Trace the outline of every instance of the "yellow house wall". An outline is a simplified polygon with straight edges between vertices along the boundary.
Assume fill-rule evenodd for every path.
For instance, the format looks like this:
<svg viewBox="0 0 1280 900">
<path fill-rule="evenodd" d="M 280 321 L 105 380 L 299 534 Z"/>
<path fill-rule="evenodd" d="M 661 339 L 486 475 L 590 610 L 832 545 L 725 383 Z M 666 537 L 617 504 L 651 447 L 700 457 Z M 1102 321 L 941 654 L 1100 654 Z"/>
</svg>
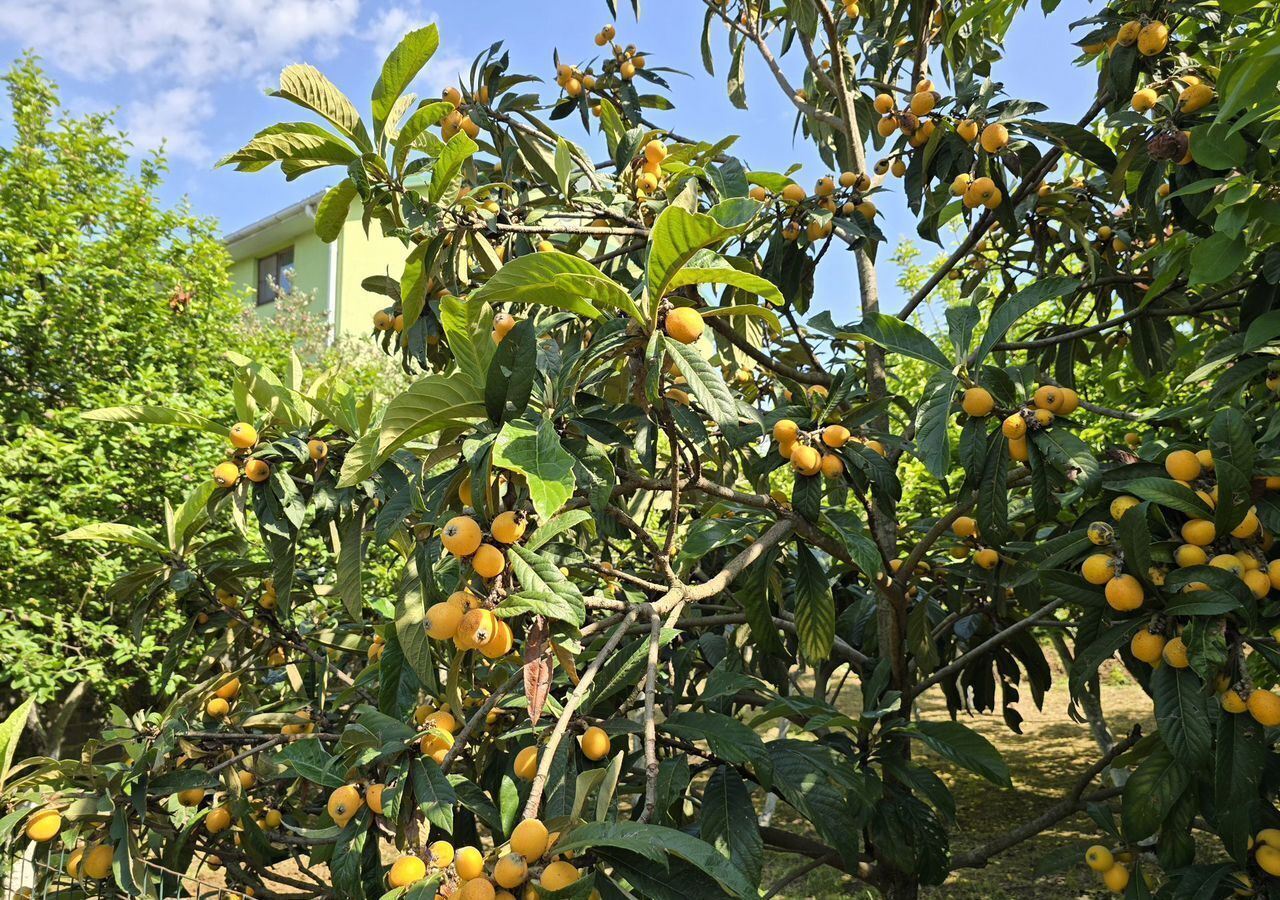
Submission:
<svg viewBox="0 0 1280 900">
<path fill-rule="evenodd" d="M 365 278 L 375 275 L 387 275 L 399 280 L 403 272 L 404 262 L 408 250 L 400 240 L 384 236 L 378 223 L 374 221 L 366 238 L 360 218 L 359 204 L 355 203 L 344 227 L 340 240 L 338 259 L 338 295 L 337 332 L 344 334 L 361 334 L 369 331 L 373 314 L 391 302 L 383 295 L 369 292 L 360 286 Z"/>
</svg>

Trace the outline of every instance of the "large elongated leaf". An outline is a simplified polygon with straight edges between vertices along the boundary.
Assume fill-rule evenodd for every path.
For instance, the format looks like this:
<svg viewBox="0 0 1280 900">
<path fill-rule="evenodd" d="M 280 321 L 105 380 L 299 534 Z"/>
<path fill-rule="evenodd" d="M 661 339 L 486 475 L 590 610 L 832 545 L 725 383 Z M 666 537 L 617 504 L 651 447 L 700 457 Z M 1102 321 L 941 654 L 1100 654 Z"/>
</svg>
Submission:
<svg viewBox="0 0 1280 900">
<path fill-rule="evenodd" d="M 450 348 L 460 369 L 479 388 L 483 388 L 490 363 L 496 349 L 487 320 L 490 310 L 486 304 L 476 300 L 474 293 L 467 301 L 450 294 L 443 297 L 440 303 L 441 323 Z"/>
<path fill-rule="evenodd" d="M 81 413 L 81 417 L 91 421 L 162 425 L 184 428 L 189 428 L 225 437 L 229 429 L 218 422 L 196 414 L 164 407 L 141 405 L 116 407 L 102 408 Z"/>
<path fill-rule="evenodd" d="M 715 712 L 681 711 L 668 716 L 659 727 L 663 731 L 676 735 L 690 741 L 705 741 L 715 755 L 729 762 L 751 766 L 762 783 L 767 787 L 772 777 L 772 763 L 771 758 L 761 738 L 752 728 L 734 717 Z"/>
<path fill-rule="evenodd" d="M 0 725 L 0 789 L 2 789 L 16 753 L 19 740 L 35 700 L 31 697 L 19 704 Z"/>
<path fill-rule="evenodd" d="M 98 541 L 128 545 L 152 551 L 163 555 L 169 552 L 167 547 L 148 533 L 136 527 L 119 523 L 94 523 L 65 533 L 59 536 L 60 541 Z"/>
<path fill-rule="evenodd" d="M 423 149 L 419 144 L 419 138 L 423 139 L 421 143 L 425 145 L 439 141 L 432 135 L 428 135 L 428 129 L 436 125 L 454 109 L 452 103 L 445 101 L 438 101 L 419 108 L 407 119 L 395 138 L 395 148 L 393 156 L 393 168 L 398 173 L 403 172 L 409 153 L 416 147 Z"/>
<path fill-rule="evenodd" d="M 1173 755 L 1162 742 L 1141 762 L 1125 784 L 1122 802 L 1122 823 L 1125 836 L 1132 841 L 1139 841 L 1156 833 L 1190 783 L 1190 772 Z"/>
<path fill-rule="evenodd" d="M 1214 756 L 1214 789 L 1215 807 L 1219 811 L 1218 824 L 1225 848 L 1237 860 L 1242 861 L 1253 836 L 1249 816 L 1240 814 L 1250 802 L 1257 802 L 1259 782 L 1266 767 L 1267 747 L 1264 728 L 1248 715 L 1229 715 L 1219 715 L 1216 728 L 1217 740 Z"/>
<path fill-rule="evenodd" d="M 669 854 L 692 864 L 719 882 L 721 886 L 737 897 L 753 897 L 757 895 L 755 888 L 744 872 L 709 844 L 683 832 L 662 826 L 625 822 L 596 822 L 579 826 L 563 836 L 557 845 L 561 852 L 583 850 L 589 847 L 614 847 L 641 854 L 657 863 L 662 863 Z"/>
<path fill-rule="evenodd" d="M 526 604 L 532 609 L 542 603 L 546 614 L 578 626 L 585 621 L 585 604 L 577 586 L 563 575 L 554 560 L 515 544 L 508 551 L 508 558 L 514 575 L 524 591 L 517 595 L 521 600 L 513 600 L 513 604 L 518 602 Z M 550 595 L 559 599 L 558 603 L 543 595 Z"/>
<path fill-rule="evenodd" d="M 331 524 L 331 534 L 337 556 L 336 569 L 336 589 L 350 618 L 357 622 L 361 620 L 362 606 L 362 592 L 361 579 L 363 555 L 362 535 L 364 522 L 364 511 L 358 509 Z"/>
<path fill-rule="evenodd" d="M 916 422 L 916 444 L 918 456 L 932 475 L 944 479 L 950 468 L 949 414 L 952 401 L 959 381 L 948 369 L 934 373 L 926 385 L 917 411 Z"/>
<path fill-rule="evenodd" d="M 941 720 L 917 722 L 911 733 L 940 755 L 1002 787 L 1012 787 L 1009 769 L 996 748 L 982 735 L 959 722 Z"/>
<path fill-rule="evenodd" d="M 1065 151 L 1071 154 L 1091 162 L 1103 172 L 1112 172 L 1116 170 L 1117 160 L 1115 154 L 1098 136 L 1087 130 L 1071 123 L 1049 122 L 1042 122 L 1031 119 L 1023 119 L 1019 124 L 1023 130 L 1034 132 Z"/>
<path fill-rule="evenodd" d="M 439 43 L 438 29 L 435 23 L 406 34 L 389 54 L 383 65 L 381 73 L 372 91 L 372 109 L 375 132 L 381 133 L 396 102 L 413 79 L 437 50 Z"/>
<path fill-rule="evenodd" d="M 377 456 L 384 459 L 395 450 L 411 441 L 452 424 L 470 422 L 484 417 L 485 412 L 482 395 L 474 382 L 462 372 L 446 375 L 429 375 L 420 379 L 390 402 L 384 414 L 376 446 Z"/>
<path fill-rule="evenodd" d="M 428 192 L 431 202 L 438 203 L 460 172 L 463 165 L 480 147 L 466 133 L 459 131 L 447 143 L 437 159 L 432 170 L 432 176 Z"/>
<path fill-rule="evenodd" d="M 834 642 L 835 630 L 835 606 L 831 588 L 826 573 L 810 549 L 802 543 L 797 545 L 797 561 L 795 579 L 795 621 L 802 651 L 807 660 L 815 663 L 829 657 Z"/>
<path fill-rule="evenodd" d="M 784 299 L 779 289 L 767 279 L 754 273 L 736 268 L 718 254 L 705 249 L 694 255 L 686 265 L 677 270 L 668 282 L 668 292 L 684 286 L 698 284 L 725 284 L 759 296 L 775 306 L 783 306 Z"/>
<path fill-rule="evenodd" d="M 485 381 L 485 393 L 486 407 L 492 421 L 500 423 L 505 417 L 522 415 L 528 406 L 537 369 L 537 341 L 533 320 L 525 319 L 517 324 L 505 337 L 492 358 Z"/>
<path fill-rule="evenodd" d="M 867 340 L 893 352 L 914 358 L 948 370 L 952 367 L 952 363 L 933 341 L 912 325 L 893 316 L 871 312 L 852 332 L 843 332 L 839 335 L 842 340 Z"/>
<path fill-rule="evenodd" d="M 472 293 L 471 302 L 501 302 L 530 303 L 562 309 L 595 319 L 604 315 L 591 301 L 625 311 L 638 320 L 642 318 L 628 292 L 585 259 L 558 251 L 547 251 L 518 257 L 508 262 L 479 289 Z"/>
<path fill-rule="evenodd" d="M 306 122 L 286 122 L 273 125 L 259 132 L 243 147 L 219 160 L 217 166 L 234 165 L 237 171 L 250 172 L 259 171 L 278 161 L 306 161 L 310 163 L 347 166 L 357 155 L 356 151 L 339 137 L 321 126 Z"/>
<path fill-rule="evenodd" d="M 739 198 L 716 205 L 708 214 L 694 213 L 675 205 L 669 206 L 657 218 L 649 237 L 646 282 L 651 309 L 668 292 L 678 270 L 700 250 L 711 247 L 742 231 L 759 210 L 761 204 Z"/>
<path fill-rule="evenodd" d="M 973 367 L 979 366 L 995 345 L 1003 340 L 1009 329 L 1024 315 L 1041 304 L 1072 292 L 1080 285 L 1077 279 L 1061 276 L 1052 276 L 1024 287 L 994 310 L 987 327 L 970 362 Z"/>
<path fill-rule="evenodd" d="M 701 839 L 712 845 L 747 875 L 753 883 L 759 883 L 763 860 L 763 842 L 749 792 L 737 770 L 727 766 L 720 766 L 710 778 L 704 791 L 699 823 Z"/>
<path fill-rule="evenodd" d="M 572 495 L 575 485 L 573 473 L 573 458 L 563 447 L 551 421 L 546 419 L 535 425 L 523 419 L 505 423 L 494 444 L 494 464 L 525 475 L 535 509 L 543 521 L 549 520 Z"/>
<path fill-rule="evenodd" d="M 327 119 L 345 135 L 355 141 L 360 148 L 367 151 L 371 146 L 358 112 L 349 99 L 318 70 L 312 66 L 304 64 L 295 64 L 287 67 L 282 71 L 278 88 L 271 94 L 287 99 L 315 112 Z"/>
<path fill-rule="evenodd" d="M 322 241 L 331 243 L 337 239 L 349 213 L 351 203 L 357 195 L 355 184 L 350 178 L 346 178 L 327 191 L 317 206 L 314 224 L 315 231 Z"/>
<path fill-rule="evenodd" d="M 1210 725 L 1204 696 L 1201 692 L 1199 678 L 1188 669 L 1177 669 L 1167 665 L 1157 667 L 1150 678 L 1157 722 L 1163 739 L 1175 758 L 1188 767 L 1194 768 L 1207 760 L 1211 744 Z"/>
<path fill-rule="evenodd" d="M 665 346 L 673 356 L 692 393 L 708 414 L 723 430 L 737 425 L 738 415 L 736 402 L 719 369 L 708 362 L 701 354 L 696 345 L 686 345 L 674 340 L 665 340 Z M 660 335 L 654 335 L 658 340 L 662 339 Z"/>
</svg>

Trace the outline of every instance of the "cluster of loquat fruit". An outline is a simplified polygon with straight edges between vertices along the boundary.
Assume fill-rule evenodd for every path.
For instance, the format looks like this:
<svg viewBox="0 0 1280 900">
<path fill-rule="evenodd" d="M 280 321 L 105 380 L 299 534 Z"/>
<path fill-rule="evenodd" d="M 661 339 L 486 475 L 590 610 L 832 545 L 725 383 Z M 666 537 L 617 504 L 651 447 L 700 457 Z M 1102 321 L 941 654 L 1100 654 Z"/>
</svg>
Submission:
<svg viewBox="0 0 1280 900">
<path fill-rule="evenodd" d="M 1008 450 L 1012 460 L 1024 462 L 1028 459 L 1027 434 L 1051 427 L 1058 415 L 1068 416 L 1079 407 L 1079 397 L 1073 389 L 1047 384 L 1038 387 L 1027 404 L 1009 413 L 1001 422 L 1001 430 L 1008 441 Z M 961 397 L 961 408 L 970 417 L 983 418 L 995 412 L 995 400 L 989 391 L 979 385 L 966 388 Z"/>
<path fill-rule="evenodd" d="M 872 187 L 871 178 L 865 174 L 846 171 L 836 176 L 823 176 L 817 180 L 812 196 L 803 187 L 794 182 L 786 183 L 778 196 L 780 221 L 784 220 L 782 227 L 782 237 L 788 241 L 796 241 L 803 232 L 811 243 L 832 234 L 832 217 L 837 216 L 847 219 L 857 214 L 870 224 L 878 211 L 867 195 Z M 750 189 L 750 196 L 760 202 L 768 202 L 772 195 L 764 186 L 757 184 Z M 814 210 L 820 210 L 831 215 L 813 215 Z"/>
<path fill-rule="evenodd" d="M 799 476 L 814 476 L 821 474 L 828 478 L 840 478 L 846 469 L 840 454 L 830 451 L 839 451 L 851 440 L 863 443 L 866 447 L 883 456 L 888 451 L 880 441 L 853 435 L 844 424 L 835 423 L 802 431 L 797 423 L 790 419 L 780 419 L 773 427 L 772 431 L 778 453 L 789 462 Z"/>
<path fill-rule="evenodd" d="M 935 88 L 933 81 L 926 78 L 918 81 L 905 107 L 900 109 L 893 94 L 888 92 L 878 94 L 873 101 L 874 109 L 882 116 L 876 125 L 879 136 L 887 138 L 900 131 L 912 148 L 921 148 L 931 140 L 939 123 L 949 125 L 961 139 L 970 144 L 976 141 L 987 154 L 994 156 L 1000 154 L 1009 145 L 1010 137 L 1007 127 L 999 122 L 982 123 L 972 118 L 965 118 L 952 122 L 936 110 L 943 97 Z M 950 189 L 953 196 L 960 197 L 967 208 L 996 209 L 1003 200 L 1003 193 L 991 177 L 962 173 L 952 180 Z M 877 162 L 877 173 L 882 174 L 889 172 L 899 177 L 905 174 L 907 166 L 902 156 Z"/>
<path fill-rule="evenodd" d="M 517 900 L 513 891 L 523 889 L 521 896 L 533 900 L 543 892 L 563 891 L 579 880 L 579 872 L 571 861 L 572 853 L 557 854 L 554 849 L 559 833 L 549 833 L 546 825 L 536 818 L 526 818 L 513 829 L 504 853 L 495 848 L 491 864 L 479 847 L 472 846 L 454 847 L 448 841 L 438 840 L 427 845 L 424 858 L 420 855 L 404 855 L 393 862 L 388 875 L 390 888 L 407 888 L 432 875 L 439 879 L 436 897 L 441 900 Z M 594 889 L 589 896 L 596 900 L 601 896 Z"/>
<path fill-rule="evenodd" d="M 264 459 L 253 455 L 253 450 L 259 443 L 259 434 L 254 426 L 245 422 L 238 422 L 229 430 L 231 449 L 228 453 L 228 461 L 220 463 L 214 467 L 212 477 L 219 488 L 231 489 L 239 482 L 241 475 L 250 482 L 261 483 L 271 477 L 271 465 Z M 307 450 L 310 460 L 318 466 L 324 462 L 328 455 L 328 445 L 322 439 L 312 438 L 307 441 Z"/>
<path fill-rule="evenodd" d="M 1255 599 L 1261 601 L 1280 588 L 1280 561 L 1266 559 L 1275 539 L 1260 523 L 1256 506 L 1251 506 L 1236 527 L 1221 535 L 1213 519 L 1163 508 L 1166 517 L 1177 514 L 1183 519 L 1175 535 L 1182 543 L 1172 551 L 1172 562 L 1177 569 L 1207 566 L 1235 576 Z M 1102 549 L 1087 556 L 1081 564 L 1081 574 L 1090 584 L 1103 585 L 1107 603 L 1118 612 L 1133 612 L 1143 607 L 1147 597 L 1141 580 L 1124 570 L 1124 554 L 1115 539 L 1115 529 L 1107 522 L 1093 522 L 1087 531 L 1090 541 Z M 1154 667 L 1163 664 L 1180 669 L 1191 666 L 1178 617 L 1155 612 L 1148 626 L 1135 633 L 1129 647 L 1134 657 Z M 1221 673 L 1214 684 L 1223 710 L 1235 714 L 1247 712 L 1263 726 L 1280 726 L 1280 693 L 1250 686 L 1245 668 Z M 1219 496 L 1212 450 L 1175 449 L 1164 456 L 1164 469 L 1173 482 L 1193 493 L 1211 513 L 1217 507 Z M 1108 512 L 1116 523 L 1141 504 L 1139 498 L 1123 493 L 1112 501 Z M 1169 570 L 1157 564 L 1146 573 L 1146 580 L 1156 587 L 1164 586 Z M 1280 490 L 1280 476 L 1265 476 L 1259 479 L 1265 490 Z M 1209 589 L 1208 583 L 1190 580 L 1181 589 L 1184 594 Z M 1125 439 L 1131 446 L 1140 443 L 1135 433 Z"/>
</svg>

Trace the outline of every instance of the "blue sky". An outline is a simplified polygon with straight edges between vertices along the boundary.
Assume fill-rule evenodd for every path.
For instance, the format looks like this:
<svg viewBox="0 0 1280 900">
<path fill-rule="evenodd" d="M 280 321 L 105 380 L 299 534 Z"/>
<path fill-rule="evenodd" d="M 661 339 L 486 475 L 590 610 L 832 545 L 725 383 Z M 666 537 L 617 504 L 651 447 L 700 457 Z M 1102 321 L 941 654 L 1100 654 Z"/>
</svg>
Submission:
<svg viewBox="0 0 1280 900">
<path fill-rule="evenodd" d="M 0 0 L 0 53 L 8 61 L 28 47 L 40 54 L 72 111 L 115 109 L 140 152 L 164 144 L 172 167 L 164 198 L 176 203 L 185 195 L 197 212 L 217 217 L 227 233 L 328 185 L 332 179 L 319 172 L 288 185 L 276 170 L 251 175 L 213 169 L 213 162 L 274 121 L 294 117 L 294 106 L 263 95 L 285 64 L 302 61 L 317 65 L 363 108 L 384 55 L 403 32 L 431 21 L 440 24 L 443 45 L 416 85 L 419 94 L 437 93 L 493 41 L 505 40 L 514 70 L 551 78 L 553 48 L 572 61 L 586 60 L 598 51 L 591 38 L 609 18 L 603 0 L 561 0 L 557 3 L 429 1 L 380 3 L 360 0 L 51 0 L 39 4 Z M 732 133 L 741 137 L 733 151 L 755 169 L 780 170 L 796 162 L 805 164 L 797 179 L 808 184 L 826 171 L 813 151 L 792 139 L 794 112 L 765 67 L 748 53 L 748 111 L 736 110 L 727 102 L 723 79 L 727 61 L 723 28 L 716 31 L 717 75 L 707 76 L 698 55 L 703 5 L 695 0 L 645 0 L 638 24 L 627 11 L 618 23 L 618 41 L 636 44 L 647 53 L 650 65 L 680 68 L 692 77 L 671 76 L 677 109 L 653 117 L 674 131 L 710 140 Z M 1084 0 L 1066 0 L 1046 19 L 1034 1 L 1015 26 L 995 75 L 1014 95 L 1048 104 L 1047 119 L 1074 119 L 1089 105 L 1096 72 L 1071 65 L 1076 54 L 1067 25 L 1091 12 Z M 854 270 L 848 254 L 829 253 L 818 279 L 818 307 L 832 309 L 838 321 L 856 320 L 852 297 Z M 882 227 L 891 244 L 915 234 L 900 194 L 877 203 L 885 214 Z M 591 145 L 576 120 L 567 120 L 568 136 Z M 896 292 L 885 284 L 885 309 L 896 309 Z M 801 67 L 797 50 L 788 65 L 795 72 Z"/>
</svg>

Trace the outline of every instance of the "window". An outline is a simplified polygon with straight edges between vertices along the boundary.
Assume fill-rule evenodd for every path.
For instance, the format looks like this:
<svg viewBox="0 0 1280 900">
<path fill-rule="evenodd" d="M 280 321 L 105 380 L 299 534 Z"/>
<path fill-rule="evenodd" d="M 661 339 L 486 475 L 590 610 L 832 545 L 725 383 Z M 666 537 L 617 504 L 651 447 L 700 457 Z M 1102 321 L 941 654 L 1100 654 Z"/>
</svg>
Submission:
<svg viewBox="0 0 1280 900">
<path fill-rule="evenodd" d="M 257 306 L 273 302 L 276 297 L 274 285 L 284 292 L 290 291 L 292 287 L 294 252 L 293 247 L 288 247 L 272 255 L 259 259 L 257 265 Z"/>
</svg>

